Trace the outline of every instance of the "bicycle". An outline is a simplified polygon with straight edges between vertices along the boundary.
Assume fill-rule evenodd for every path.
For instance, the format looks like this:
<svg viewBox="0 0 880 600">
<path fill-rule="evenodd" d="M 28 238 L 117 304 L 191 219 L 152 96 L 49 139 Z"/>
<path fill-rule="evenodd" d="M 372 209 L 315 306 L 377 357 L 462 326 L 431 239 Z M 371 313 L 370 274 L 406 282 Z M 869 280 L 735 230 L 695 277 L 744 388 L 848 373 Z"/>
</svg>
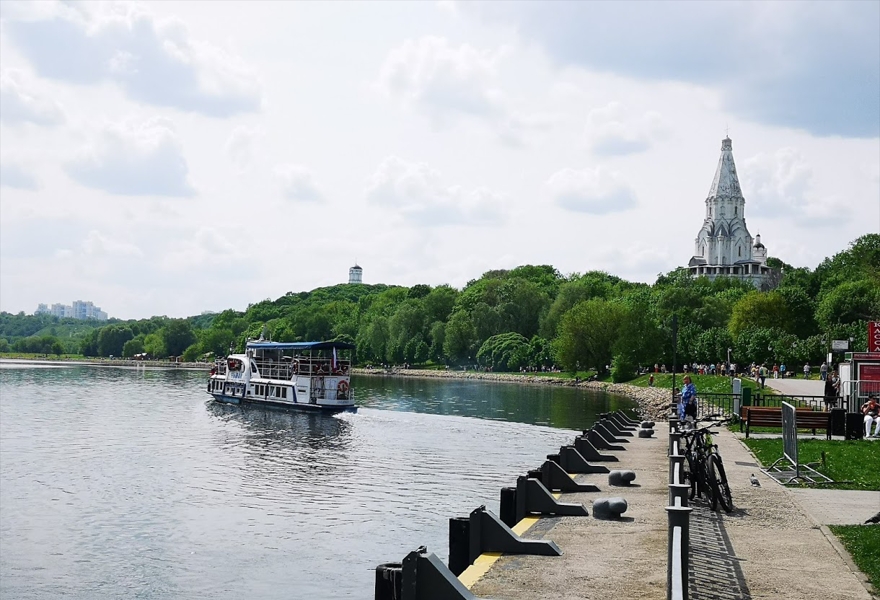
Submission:
<svg viewBox="0 0 880 600">
<path fill-rule="evenodd" d="M 693 421 L 694 429 L 682 431 L 682 439 L 685 444 L 685 453 L 686 459 L 683 465 L 683 478 L 691 487 L 688 498 L 705 497 L 712 510 L 716 510 L 719 504 L 729 514 L 733 509 L 732 494 L 727 479 L 722 458 L 718 450 L 718 446 L 712 442 L 712 426 L 721 425 L 731 421 L 732 419 L 714 420 L 718 415 L 712 415 Z M 712 425 L 704 427 L 696 427 L 697 423 L 710 420 Z"/>
</svg>

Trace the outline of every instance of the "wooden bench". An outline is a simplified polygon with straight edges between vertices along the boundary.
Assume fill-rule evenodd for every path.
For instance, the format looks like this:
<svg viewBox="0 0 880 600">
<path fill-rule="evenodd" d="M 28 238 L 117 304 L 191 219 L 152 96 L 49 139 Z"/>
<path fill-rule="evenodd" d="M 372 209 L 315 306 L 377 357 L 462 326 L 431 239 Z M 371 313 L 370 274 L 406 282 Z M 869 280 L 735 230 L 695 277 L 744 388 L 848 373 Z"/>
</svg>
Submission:
<svg viewBox="0 0 880 600">
<path fill-rule="evenodd" d="M 742 432 L 742 422 L 746 424 L 745 433 L 748 439 L 751 426 L 782 427 L 782 407 L 766 407 L 744 406 L 741 409 L 741 420 L 740 427 Z M 815 411 L 808 407 L 796 408 L 797 429 L 811 429 L 814 435 L 818 429 L 824 429 L 826 433 L 826 438 L 831 439 L 830 411 Z"/>
</svg>

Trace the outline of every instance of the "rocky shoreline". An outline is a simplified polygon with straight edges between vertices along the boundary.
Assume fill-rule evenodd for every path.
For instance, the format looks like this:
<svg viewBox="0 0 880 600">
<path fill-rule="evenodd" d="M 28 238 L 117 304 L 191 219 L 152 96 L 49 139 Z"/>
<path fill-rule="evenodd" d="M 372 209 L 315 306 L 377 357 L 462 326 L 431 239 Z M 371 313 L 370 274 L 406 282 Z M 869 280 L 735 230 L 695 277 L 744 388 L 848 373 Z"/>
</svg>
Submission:
<svg viewBox="0 0 880 600">
<path fill-rule="evenodd" d="M 381 369 L 364 369 L 358 368 L 351 371 L 360 375 L 421 378 L 444 378 L 464 380 L 476 380 L 524 384 L 567 386 L 591 389 L 617 395 L 625 396 L 637 402 L 642 416 L 654 420 L 666 420 L 669 411 L 668 407 L 671 401 L 671 393 L 669 389 L 643 387 L 626 384 L 592 381 L 576 381 L 572 379 L 524 374 L 476 372 L 472 371 L 400 369 L 387 370 Z"/>
</svg>

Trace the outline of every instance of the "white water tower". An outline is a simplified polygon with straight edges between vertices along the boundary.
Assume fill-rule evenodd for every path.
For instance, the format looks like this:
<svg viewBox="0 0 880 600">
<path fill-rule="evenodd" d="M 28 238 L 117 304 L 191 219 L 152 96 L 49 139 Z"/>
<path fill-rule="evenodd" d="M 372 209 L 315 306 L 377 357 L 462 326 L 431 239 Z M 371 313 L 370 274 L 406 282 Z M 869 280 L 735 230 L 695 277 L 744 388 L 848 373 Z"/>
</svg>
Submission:
<svg viewBox="0 0 880 600">
<path fill-rule="evenodd" d="M 349 284 L 362 284 L 362 273 L 363 271 L 361 267 L 356 264 L 349 269 Z"/>
</svg>

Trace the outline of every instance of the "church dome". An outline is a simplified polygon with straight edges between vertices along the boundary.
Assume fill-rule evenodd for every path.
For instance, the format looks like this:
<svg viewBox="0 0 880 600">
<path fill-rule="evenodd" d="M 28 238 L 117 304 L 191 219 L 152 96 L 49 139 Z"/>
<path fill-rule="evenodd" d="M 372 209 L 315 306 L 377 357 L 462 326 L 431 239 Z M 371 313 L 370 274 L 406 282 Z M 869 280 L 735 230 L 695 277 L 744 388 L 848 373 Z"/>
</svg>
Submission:
<svg viewBox="0 0 880 600">
<path fill-rule="evenodd" d="M 755 238 L 754 248 L 760 249 L 764 249 L 765 247 L 762 243 L 760 238 L 760 234 L 757 234 Z"/>
</svg>

